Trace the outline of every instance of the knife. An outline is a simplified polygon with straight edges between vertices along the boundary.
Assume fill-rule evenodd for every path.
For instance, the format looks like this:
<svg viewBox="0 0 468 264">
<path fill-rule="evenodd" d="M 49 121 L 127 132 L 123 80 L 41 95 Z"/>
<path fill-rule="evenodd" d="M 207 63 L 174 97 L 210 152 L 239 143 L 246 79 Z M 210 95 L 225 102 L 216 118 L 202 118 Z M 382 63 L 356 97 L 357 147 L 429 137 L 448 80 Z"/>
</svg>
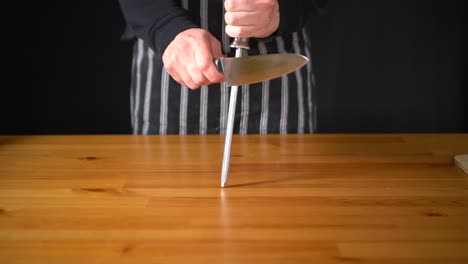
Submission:
<svg viewBox="0 0 468 264">
<path fill-rule="evenodd" d="M 250 56 L 237 58 L 227 57 L 216 59 L 215 64 L 220 72 L 224 73 L 226 83 L 230 86 L 235 86 L 255 83 L 273 79 L 293 72 L 303 66 L 309 61 L 307 57 L 298 54 L 282 53 L 280 54 L 273 54 Z"/>
<path fill-rule="evenodd" d="M 221 188 L 226 186 L 229 169 L 231 147 L 237 94 L 238 86 L 248 84 L 255 83 L 276 78 L 294 71 L 305 65 L 308 61 L 307 57 L 297 54 L 289 54 L 285 53 L 279 54 L 272 54 L 252 56 L 242 57 L 243 50 L 249 50 L 248 38 L 235 38 L 234 42 L 230 46 L 237 49 L 235 58 L 219 58 L 215 62 L 219 70 L 225 74 L 225 82 L 231 87 L 231 91 L 225 140 L 221 177 Z"/>
</svg>

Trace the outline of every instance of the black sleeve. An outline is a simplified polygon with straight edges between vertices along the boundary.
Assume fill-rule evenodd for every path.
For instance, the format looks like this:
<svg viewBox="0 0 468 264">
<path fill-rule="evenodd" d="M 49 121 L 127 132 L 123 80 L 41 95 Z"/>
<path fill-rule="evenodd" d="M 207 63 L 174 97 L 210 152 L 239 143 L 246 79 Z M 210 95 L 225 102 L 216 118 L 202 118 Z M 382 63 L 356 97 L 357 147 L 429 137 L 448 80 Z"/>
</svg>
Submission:
<svg viewBox="0 0 468 264">
<path fill-rule="evenodd" d="M 119 0 L 122 12 L 128 25 L 137 37 L 145 40 L 152 49 L 160 56 L 162 56 L 162 54 L 171 41 L 181 32 L 191 28 L 200 27 L 192 21 L 187 13 L 187 11 L 181 7 L 173 0 Z"/>
<path fill-rule="evenodd" d="M 282 35 L 301 30 L 310 20 L 311 17 L 319 14 L 322 12 L 326 5 L 327 0 L 278 0 L 280 11 L 280 24 L 278 29 L 275 35 Z"/>
</svg>

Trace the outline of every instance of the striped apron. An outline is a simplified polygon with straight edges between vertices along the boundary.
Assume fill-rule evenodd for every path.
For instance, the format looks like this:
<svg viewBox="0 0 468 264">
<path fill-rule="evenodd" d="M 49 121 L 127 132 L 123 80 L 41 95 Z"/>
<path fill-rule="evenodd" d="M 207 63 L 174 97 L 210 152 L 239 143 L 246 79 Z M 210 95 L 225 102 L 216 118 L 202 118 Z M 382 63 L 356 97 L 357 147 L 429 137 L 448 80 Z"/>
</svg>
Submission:
<svg viewBox="0 0 468 264">
<path fill-rule="evenodd" d="M 139 38 L 134 45 L 133 54 L 130 104 L 131 108 L 131 121 L 134 134 L 225 134 L 227 123 L 229 92 L 230 88 L 224 83 L 204 86 L 196 90 L 192 90 L 179 84 L 165 71 L 162 60 Z M 312 133 L 316 131 L 315 79 L 311 62 L 295 72 L 276 79 L 254 84 L 242 86 L 238 94 L 235 119 L 234 133 L 243 134 L 263 134 Z M 230 40 L 224 32 L 224 9 L 222 0 L 204 0 L 194 1 L 182 0 L 180 5 L 194 13 L 200 14 L 198 22 L 202 28 L 207 29 L 222 42 L 223 51 L 226 56 L 234 56 L 234 50 L 229 47 Z M 251 39 L 251 48 L 248 53 L 252 55 L 275 53 L 297 53 L 305 55 L 310 59 L 310 40 L 307 30 L 305 30 L 263 41 Z"/>
</svg>

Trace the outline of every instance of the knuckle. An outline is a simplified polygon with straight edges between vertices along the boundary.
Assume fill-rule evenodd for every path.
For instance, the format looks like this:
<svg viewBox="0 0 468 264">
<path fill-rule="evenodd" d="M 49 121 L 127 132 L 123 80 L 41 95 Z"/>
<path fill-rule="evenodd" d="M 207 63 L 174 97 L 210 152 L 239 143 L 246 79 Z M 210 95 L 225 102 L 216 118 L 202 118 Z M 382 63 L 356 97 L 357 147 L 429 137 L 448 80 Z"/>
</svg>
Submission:
<svg viewBox="0 0 468 264">
<path fill-rule="evenodd" d="M 228 11 L 232 10 L 232 6 L 233 6 L 232 0 L 227 0 L 224 2 L 224 6 L 227 11 Z"/>
<path fill-rule="evenodd" d="M 199 75 L 192 77 L 193 80 L 196 85 L 199 86 L 203 85 L 206 81 L 206 80 L 203 76 Z"/>
<path fill-rule="evenodd" d="M 177 82 L 181 84 L 181 85 L 185 85 L 183 81 L 184 80 L 182 80 L 177 76 L 179 75 L 174 75 L 170 74 L 170 75 L 172 78 L 173 79 Z"/>
<path fill-rule="evenodd" d="M 235 24 L 237 22 L 234 15 L 229 12 L 226 12 L 225 16 L 225 20 L 226 24 L 231 25 Z"/>
<path fill-rule="evenodd" d="M 171 62 L 173 58 L 174 57 L 170 55 L 170 52 L 167 48 L 166 51 L 163 53 L 162 58 L 164 65 L 171 63 Z"/>
<path fill-rule="evenodd" d="M 202 38 L 206 38 L 210 36 L 210 33 L 206 30 L 199 30 L 200 37 Z"/>
<path fill-rule="evenodd" d="M 163 61 L 164 66 L 168 72 L 177 72 L 179 67 L 179 64 L 177 59 L 176 58 L 172 56 Z"/>
<path fill-rule="evenodd" d="M 231 30 L 231 26 L 227 25 L 225 28 L 225 32 L 228 36 L 232 37 L 236 37 L 232 34 Z"/>
<path fill-rule="evenodd" d="M 230 21 L 231 23 L 230 18 L 231 20 L 229 12 L 226 12 L 224 16 L 224 21 L 225 19 L 226 24 L 229 24 L 227 25 L 231 24 Z"/>
<path fill-rule="evenodd" d="M 196 89 L 198 87 L 196 83 L 191 79 L 187 79 L 187 77 L 184 81 L 187 87 L 191 89 Z"/>
<path fill-rule="evenodd" d="M 238 35 L 238 31 L 235 27 L 231 26 L 227 25 L 229 26 L 226 26 L 226 32 L 229 36 L 234 37 L 239 37 Z"/>
<path fill-rule="evenodd" d="M 208 71 L 211 67 L 211 62 L 207 60 L 202 60 L 204 61 L 201 61 L 199 65 L 199 69 L 203 72 L 204 72 Z"/>
<path fill-rule="evenodd" d="M 176 47 L 176 50 L 177 54 L 185 53 L 186 52 L 188 47 L 187 42 L 183 41 L 184 42 L 180 42 Z"/>
<path fill-rule="evenodd" d="M 168 73 L 172 73 L 176 72 L 175 68 L 176 68 L 173 63 L 169 62 L 165 62 L 164 65 L 164 66 Z"/>
</svg>

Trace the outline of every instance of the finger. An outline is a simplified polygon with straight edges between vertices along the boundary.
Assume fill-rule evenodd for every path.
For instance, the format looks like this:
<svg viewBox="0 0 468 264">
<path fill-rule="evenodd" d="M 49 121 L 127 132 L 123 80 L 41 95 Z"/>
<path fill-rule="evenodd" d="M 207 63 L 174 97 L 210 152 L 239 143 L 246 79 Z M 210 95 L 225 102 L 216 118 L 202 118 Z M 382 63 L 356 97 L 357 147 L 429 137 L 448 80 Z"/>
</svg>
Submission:
<svg viewBox="0 0 468 264">
<path fill-rule="evenodd" d="M 200 43 L 201 47 L 195 54 L 195 58 L 198 68 L 203 75 L 209 83 L 209 84 L 214 83 L 221 82 L 224 77 L 218 70 L 213 62 L 214 57 L 222 57 L 221 47 L 221 43 L 213 37 L 211 37 L 205 42 Z"/>
<path fill-rule="evenodd" d="M 223 53 L 222 52 L 221 44 L 216 38 L 212 37 L 211 40 L 211 50 L 213 58 L 217 59 L 220 58 L 224 57 Z M 215 68 L 216 73 L 214 74 L 218 75 L 213 78 L 215 79 L 210 79 L 213 83 L 217 83 L 222 82 L 225 80 L 224 74 L 220 72 L 213 62 L 212 64 Z"/>
<path fill-rule="evenodd" d="M 178 72 L 179 75 L 183 82 L 188 88 L 192 89 L 196 89 L 200 87 L 195 81 L 193 81 L 188 69 L 184 66 L 181 66 Z"/>
<path fill-rule="evenodd" d="M 252 12 L 226 12 L 225 15 L 225 20 L 227 25 L 238 26 L 248 26 L 255 25 L 262 21 L 261 17 L 262 13 Z"/>
<path fill-rule="evenodd" d="M 212 56 L 214 58 L 220 58 L 224 56 L 222 52 L 221 42 L 217 39 L 215 37 L 211 37 L 210 39 L 210 43 Z"/>
<path fill-rule="evenodd" d="M 276 7 L 278 4 L 277 0 L 226 0 L 224 4 L 225 10 L 228 12 L 242 12 L 240 11 L 249 12 L 258 11 L 271 9 Z"/>
<path fill-rule="evenodd" d="M 176 59 L 172 57 L 168 56 L 165 55 L 167 54 L 166 52 L 163 56 L 163 61 L 164 67 L 168 74 L 175 80 L 179 83 L 183 85 L 185 85 L 185 83 L 183 79 L 180 76 L 178 72 L 180 67 L 179 68 L 178 63 Z"/>
<path fill-rule="evenodd" d="M 244 38 L 253 37 L 265 37 L 269 35 L 262 36 L 265 34 L 262 34 L 263 29 L 258 30 L 258 27 L 254 26 L 236 26 L 226 25 L 225 30 L 226 34 L 231 37 L 240 37 Z"/>
<path fill-rule="evenodd" d="M 197 55 L 198 51 L 191 56 L 193 56 L 189 63 L 186 64 L 186 68 L 188 72 L 188 73 L 195 84 L 199 87 L 201 86 L 210 84 L 210 81 L 206 77 L 200 68 L 200 67 L 197 61 Z"/>
<path fill-rule="evenodd" d="M 257 4 L 253 1 L 249 0 L 226 0 L 224 4 L 226 12 L 230 12 L 249 11 L 254 11 L 258 9 L 259 8 Z"/>
<path fill-rule="evenodd" d="M 201 58 L 197 58 L 197 62 L 199 69 L 205 78 L 207 82 L 206 84 L 217 83 L 222 81 L 224 77 L 218 70 L 213 62 L 213 60 L 208 60 Z"/>
</svg>

